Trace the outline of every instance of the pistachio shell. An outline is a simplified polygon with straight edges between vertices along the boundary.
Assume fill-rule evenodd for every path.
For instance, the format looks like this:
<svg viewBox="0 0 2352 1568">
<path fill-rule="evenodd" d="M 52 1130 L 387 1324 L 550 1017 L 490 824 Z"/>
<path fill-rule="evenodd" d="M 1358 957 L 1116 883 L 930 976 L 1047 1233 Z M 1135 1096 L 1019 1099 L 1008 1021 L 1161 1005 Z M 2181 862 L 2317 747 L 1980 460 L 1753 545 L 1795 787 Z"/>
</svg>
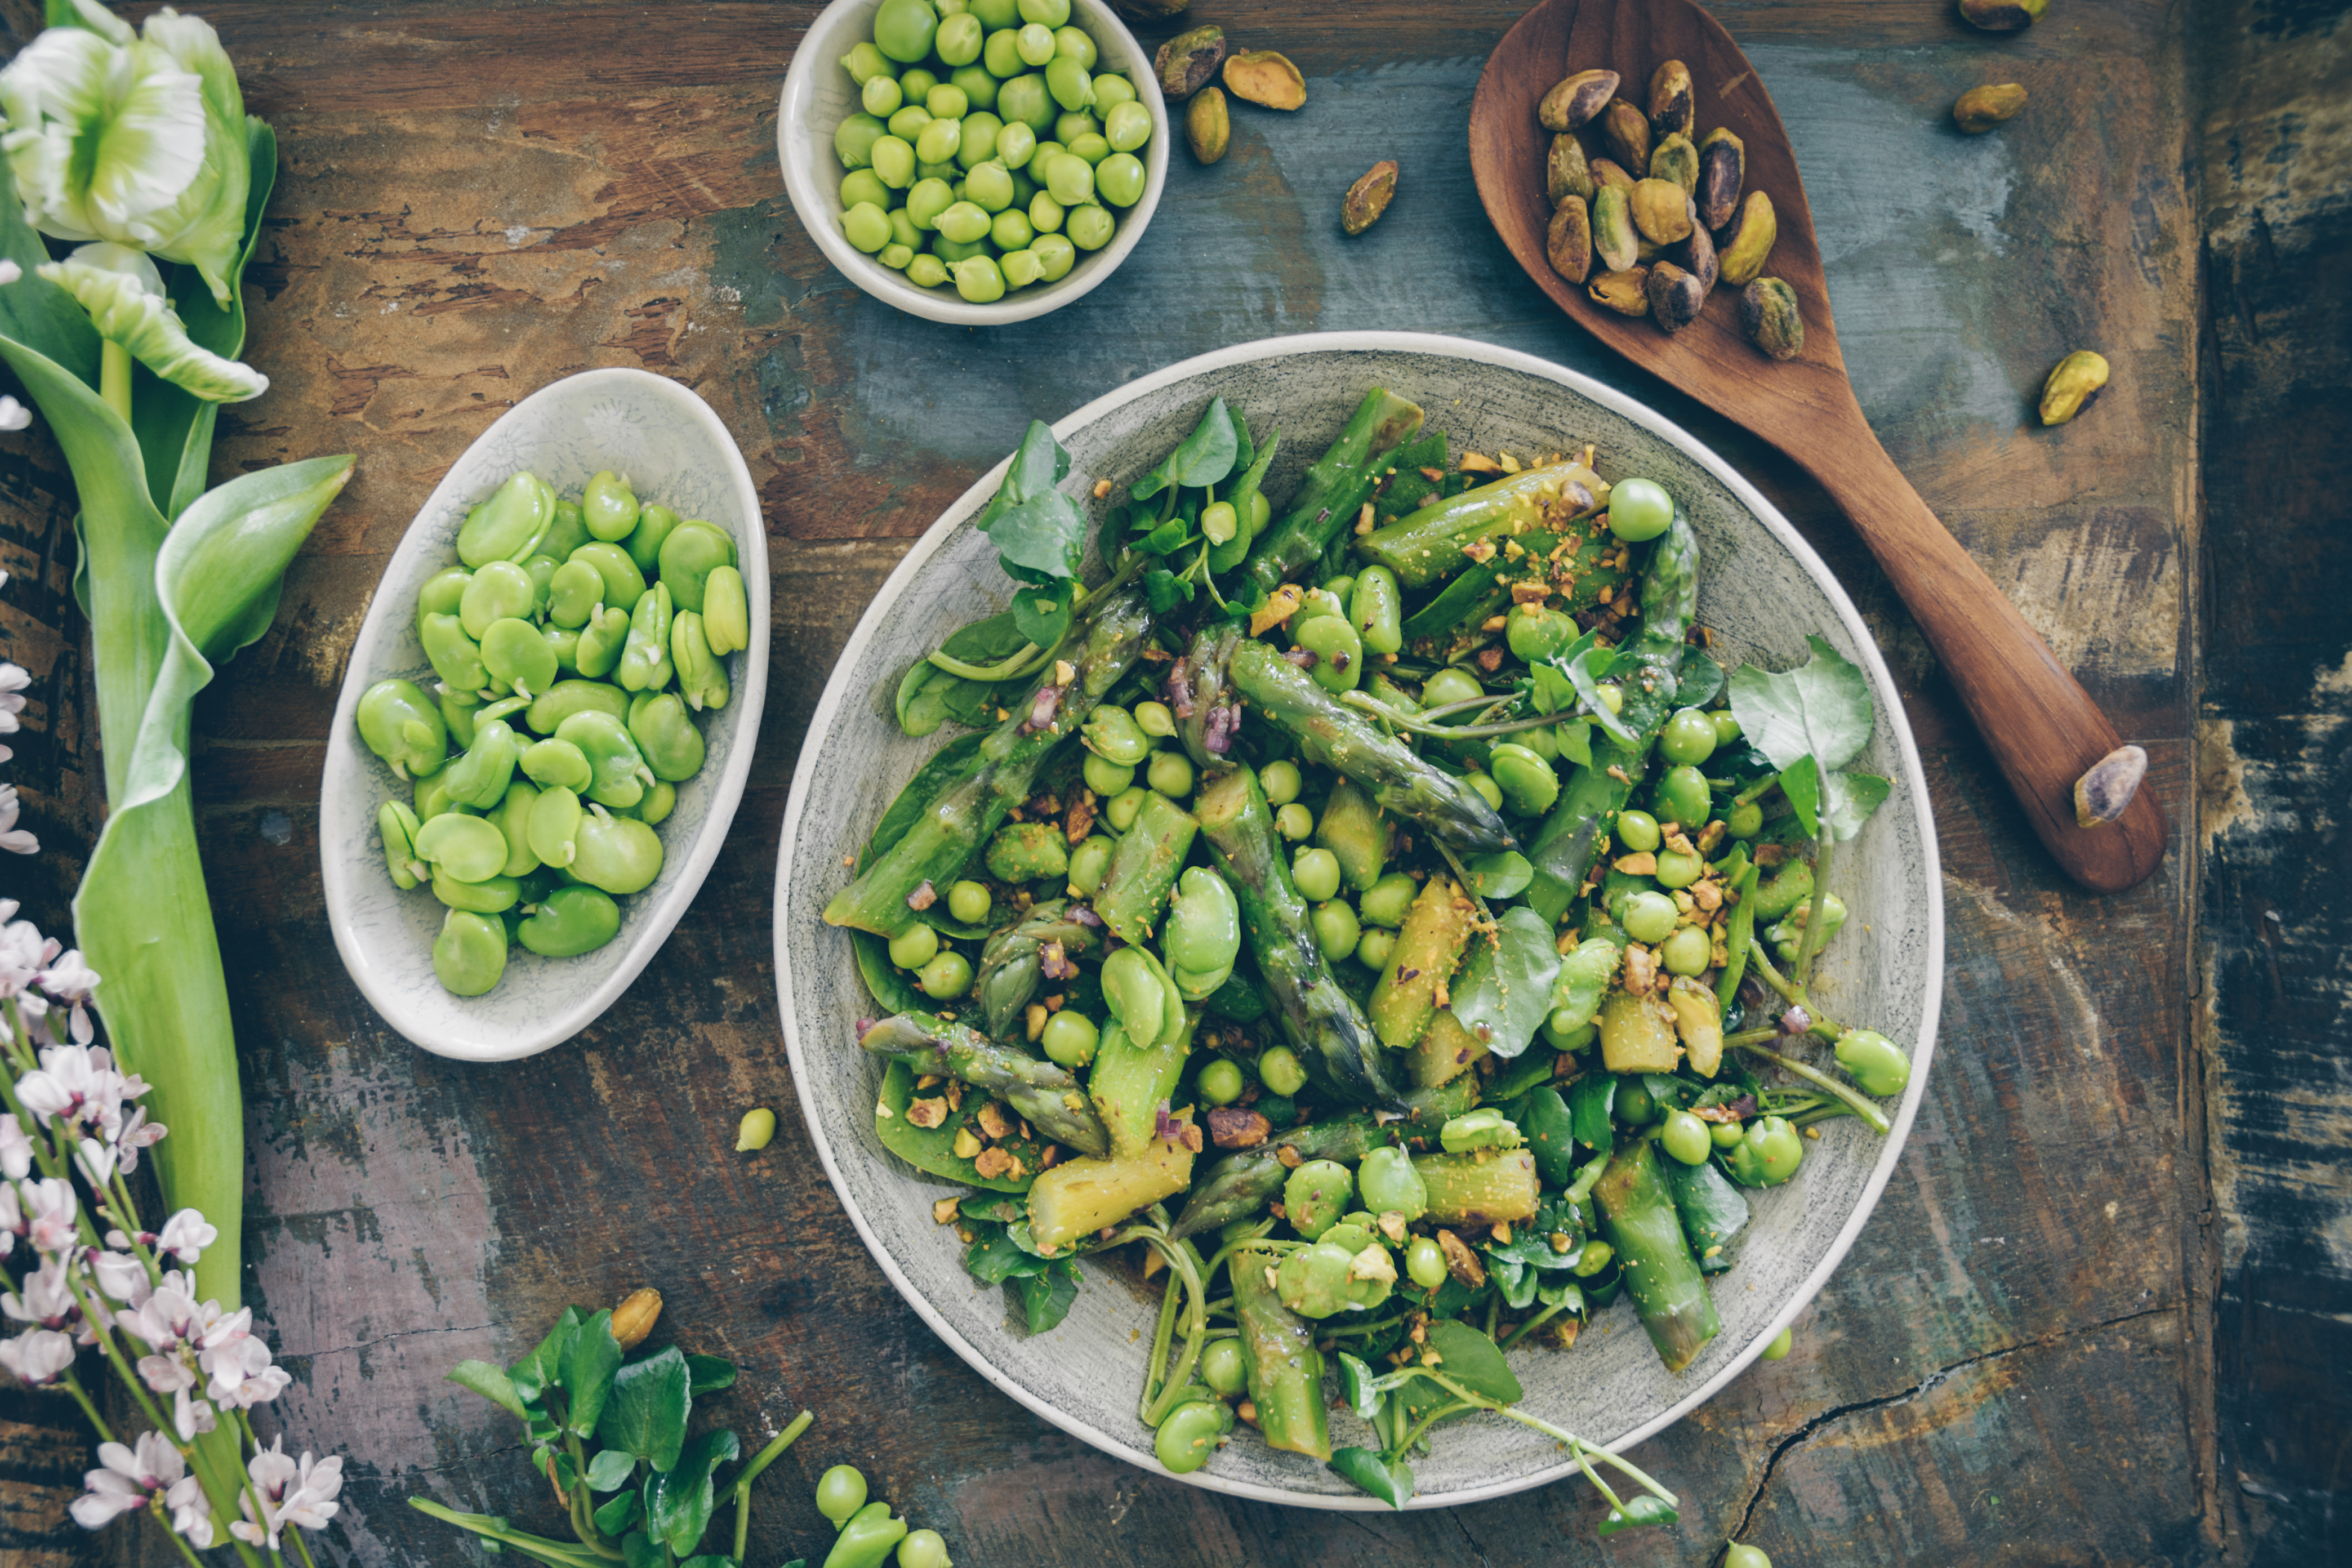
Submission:
<svg viewBox="0 0 2352 1568">
<path fill-rule="evenodd" d="M 1760 276 L 1777 237 L 1777 217 L 1769 196 L 1760 190 L 1748 193 L 1731 223 L 1715 237 L 1719 258 L 1721 281 L 1742 287 Z"/>
<path fill-rule="evenodd" d="M 1760 278 L 1748 284 L 1741 298 L 1742 329 L 1759 350 L 1776 360 L 1789 360 L 1801 353 L 1803 345 L 1803 323 L 1793 289 L 1777 278 Z"/>
<path fill-rule="evenodd" d="M 1688 194 L 1675 182 L 1653 178 L 1637 183 L 1628 200 L 1633 226 L 1645 237 L 1660 245 L 1671 244 L 1688 237 L 1692 206 Z"/>
<path fill-rule="evenodd" d="M 1719 127 L 1710 131 L 1699 146 L 1699 179 L 1695 192 L 1700 221 L 1711 231 L 1727 224 L 1737 207 L 1744 180 L 1744 143 L 1738 135 Z"/>
<path fill-rule="evenodd" d="M 1588 205 L 1583 197 L 1570 195 L 1560 202 L 1552 217 L 1547 233 L 1547 254 L 1553 269 L 1570 281 L 1582 284 L 1590 274 L 1593 254 L 1592 238 Z"/>
<path fill-rule="evenodd" d="M 1191 0 L 1112 0 L 1113 7 L 1129 20 L 1143 22 L 1163 21 L 1181 14 L 1189 7 Z"/>
<path fill-rule="evenodd" d="M 1555 206 L 1570 195 L 1588 199 L 1593 195 L 1596 185 L 1580 143 L 1573 133 L 1563 132 L 1554 137 L 1547 157 L 1547 195 Z"/>
<path fill-rule="evenodd" d="M 1277 51 L 1254 51 L 1227 58 L 1223 67 L 1223 85 L 1236 96 L 1261 106 L 1286 110 L 1296 110 L 1306 102 L 1304 77 L 1293 63 Z"/>
<path fill-rule="evenodd" d="M 1964 20 L 1981 30 L 1995 31 L 2017 31 L 2027 26 L 2042 14 L 2048 0 L 1958 0 L 1958 10 Z"/>
<path fill-rule="evenodd" d="M 1644 287 L 1652 318 L 1662 330 L 1671 334 L 1683 329 L 1696 319 L 1706 295 L 1696 278 L 1674 263 L 1662 261 L 1649 269 Z"/>
<path fill-rule="evenodd" d="M 1650 178 L 1667 180 L 1677 184 L 1686 193 L 1696 192 L 1699 170 L 1698 153 L 1688 137 L 1681 132 L 1671 132 L 1664 136 L 1653 152 L 1648 169 Z"/>
<path fill-rule="evenodd" d="M 1400 169 L 1394 160 L 1381 160 L 1351 185 L 1342 201 L 1342 228 L 1349 236 L 1360 235 L 1381 217 L 1393 198 Z"/>
<path fill-rule="evenodd" d="M 1634 267 L 1639 248 L 1625 193 L 1610 186 L 1598 192 L 1591 206 L 1591 223 L 1593 251 L 1611 272 L 1623 272 Z"/>
<path fill-rule="evenodd" d="M 2144 778 L 2147 763 L 2147 753 L 2137 745 L 2125 745 L 2107 754 L 2079 779 L 2074 791 L 2078 825 L 2085 828 L 2095 827 L 2117 819 L 2127 809 Z"/>
<path fill-rule="evenodd" d="M 1230 118 L 1225 96 L 1221 89 L 1212 85 L 1196 93 L 1185 108 L 1186 138 L 1196 158 L 1203 164 L 1212 164 L 1223 159 L 1228 149 L 1230 138 Z"/>
<path fill-rule="evenodd" d="M 1537 114 L 1543 128 L 1555 132 L 1571 131 L 1591 121 L 1615 94 L 1621 79 L 1616 71 L 1593 69 L 1573 73 L 1551 89 L 1539 103 Z"/>
<path fill-rule="evenodd" d="M 1692 227 L 1691 233 L 1681 245 L 1678 259 L 1685 268 L 1699 279 L 1703 293 L 1713 289 L 1719 277 L 1719 261 L 1711 234 L 1697 219 L 1696 201 L 1691 201 L 1689 207 Z"/>
<path fill-rule="evenodd" d="M 1213 25 L 1194 28 L 1163 42 L 1154 58 L 1154 72 L 1164 96 L 1171 100 L 1183 100 L 1213 80 L 1227 54 L 1228 46 L 1221 28 Z"/>
<path fill-rule="evenodd" d="M 1653 132 L 1662 138 L 1671 133 L 1687 136 L 1695 122 L 1695 103 L 1692 76 L 1687 67 L 1679 59 L 1670 59 L 1661 64 L 1654 73 L 1649 86 L 1648 116 Z"/>
<path fill-rule="evenodd" d="M 2109 381 L 2110 367 L 2103 356 L 2089 351 L 2076 351 L 2061 361 L 2047 379 L 2040 405 L 2040 416 L 2045 427 L 2072 420 Z"/>
<path fill-rule="evenodd" d="M 1620 314 L 1637 318 L 1648 314 L 1650 308 L 1646 291 L 1647 268 L 1636 268 L 1607 271 L 1591 279 L 1587 293 L 1596 302 Z"/>
<path fill-rule="evenodd" d="M 2027 102 L 2027 91 L 2017 83 L 1979 86 L 1962 95 L 1952 110 L 1955 122 L 1963 132 L 1980 135 L 2017 114 Z"/>
<path fill-rule="evenodd" d="M 1588 168 L 1597 187 L 1614 186 L 1629 194 L 1636 182 L 1633 176 L 1613 160 L 1604 157 L 1591 159 Z"/>
<path fill-rule="evenodd" d="M 1622 98 L 1612 99 L 1598 118 L 1612 156 L 1629 171 L 1646 171 L 1652 141 L 1647 119 L 1636 106 Z"/>
</svg>

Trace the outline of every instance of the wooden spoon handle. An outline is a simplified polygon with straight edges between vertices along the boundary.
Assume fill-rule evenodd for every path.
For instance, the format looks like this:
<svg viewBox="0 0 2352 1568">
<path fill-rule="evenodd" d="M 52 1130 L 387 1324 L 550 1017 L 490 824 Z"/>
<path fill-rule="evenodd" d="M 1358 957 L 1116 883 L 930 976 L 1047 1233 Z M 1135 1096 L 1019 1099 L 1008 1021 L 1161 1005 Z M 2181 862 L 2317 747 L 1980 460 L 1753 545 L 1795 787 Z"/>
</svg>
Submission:
<svg viewBox="0 0 2352 1568">
<path fill-rule="evenodd" d="M 2041 839 L 2070 878 L 2097 893 L 2122 891 L 2151 875 L 2163 858 L 2168 835 L 2167 817 L 2152 788 L 2144 782 L 2122 817 L 2093 829 L 2077 826 L 2072 793 L 2080 775 L 2121 743 L 2110 722 L 2039 635 L 1927 506 L 1874 438 L 1823 443 L 1815 476 L 1844 510 L 1917 621 Z"/>
</svg>

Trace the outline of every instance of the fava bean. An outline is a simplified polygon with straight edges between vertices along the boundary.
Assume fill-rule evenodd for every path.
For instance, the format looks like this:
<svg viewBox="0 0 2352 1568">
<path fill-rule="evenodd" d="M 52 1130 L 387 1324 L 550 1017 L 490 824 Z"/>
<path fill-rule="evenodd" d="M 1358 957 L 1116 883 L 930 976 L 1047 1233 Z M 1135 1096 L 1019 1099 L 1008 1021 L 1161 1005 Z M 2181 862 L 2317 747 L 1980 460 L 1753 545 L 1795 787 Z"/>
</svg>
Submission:
<svg viewBox="0 0 2352 1568">
<path fill-rule="evenodd" d="M 1162 1420 L 1155 1435 L 1155 1455 L 1171 1473 L 1188 1474 L 1201 1469 L 1234 1419 L 1232 1408 L 1221 1401 L 1201 1400 L 1180 1404 Z"/>
<path fill-rule="evenodd" d="M 417 887 L 422 877 L 430 875 L 430 868 L 415 854 L 414 840 L 421 826 L 415 811 L 396 801 L 386 801 L 378 809 L 378 825 L 388 872 L 396 887 L 404 891 Z"/>
<path fill-rule="evenodd" d="M 1070 852 L 1066 884 L 1076 896 L 1090 897 L 1099 889 L 1107 873 L 1116 847 L 1116 841 L 1101 835 L 1093 835 Z"/>
<path fill-rule="evenodd" d="M 544 786 L 534 804 L 527 832 L 532 852 L 547 866 L 567 869 L 575 860 L 577 832 L 584 812 L 575 791 L 562 785 Z"/>
<path fill-rule="evenodd" d="M 446 762 L 448 741 L 446 725 L 439 707 L 411 681 L 393 678 L 370 686 L 357 706 L 356 720 L 364 742 L 400 776 L 425 777 L 440 771 Z"/>
<path fill-rule="evenodd" d="M 458 557 L 466 566 L 477 570 L 493 561 L 517 562 L 533 553 L 553 519 L 555 498 L 551 487 L 526 469 L 510 477 L 489 499 L 471 510 L 459 531 L 457 542 Z"/>
<path fill-rule="evenodd" d="M 658 876 L 664 858 L 660 839 L 651 827 L 639 820 L 615 816 L 593 805 L 581 820 L 575 837 L 576 853 L 568 869 L 579 880 L 617 896 L 640 891 Z"/>
<path fill-rule="evenodd" d="M 509 947 L 505 923 L 496 917 L 452 908 L 432 949 L 433 966 L 441 984 L 456 995 L 471 996 L 483 994 L 495 987 L 503 973 Z"/>
<path fill-rule="evenodd" d="M 412 841 L 416 858 L 460 881 L 482 881 L 501 874 L 509 853 L 499 827 L 483 817 L 447 813 L 424 820 Z"/>
<path fill-rule="evenodd" d="M 520 923 L 515 936 L 527 950 L 545 957 L 572 957 L 602 947 L 617 934 L 621 919 L 619 908 L 611 897 L 600 889 L 583 885 L 570 885 L 551 890 Z"/>
</svg>

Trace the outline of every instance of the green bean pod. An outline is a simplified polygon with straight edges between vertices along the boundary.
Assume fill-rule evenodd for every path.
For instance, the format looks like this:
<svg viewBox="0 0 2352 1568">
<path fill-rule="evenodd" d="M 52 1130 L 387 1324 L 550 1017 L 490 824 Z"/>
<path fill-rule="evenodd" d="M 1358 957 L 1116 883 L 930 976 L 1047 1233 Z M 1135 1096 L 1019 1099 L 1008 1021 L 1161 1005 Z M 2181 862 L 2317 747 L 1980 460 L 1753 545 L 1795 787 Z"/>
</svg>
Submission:
<svg viewBox="0 0 2352 1568">
<path fill-rule="evenodd" d="M 1686 1369 L 1719 1331 L 1720 1322 L 1704 1279 L 1691 1251 L 1679 1214 L 1649 1141 L 1635 1137 L 1618 1148 L 1592 1191 L 1612 1247 L 1622 1267 L 1625 1289 L 1667 1371 L 1677 1374 Z"/>
<path fill-rule="evenodd" d="M 1574 511 L 1585 511 L 1608 487 L 1580 463 L 1565 463 L 1533 468 L 1432 503 L 1358 540 L 1354 548 L 1364 558 L 1390 568 L 1404 589 L 1420 589 L 1454 575 L 1470 558 L 1465 552 L 1479 543 L 1533 534 L 1564 500 Z"/>
<path fill-rule="evenodd" d="M 1372 721 L 1341 706 L 1268 644 L 1252 639 L 1236 647 L 1229 664 L 1234 686 L 1271 720 L 1297 737 L 1308 760 L 1329 766 L 1365 787 L 1376 804 L 1413 820 L 1465 856 L 1487 854 L 1518 847 L 1496 811 L 1464 782 L 1439 770 L 1402 742 L 1382 732 Z"/>
<path fill-rule="evenodd" d="M 1323 1360 L 1307 1323 L 1283 1306 L 1268 1276 L 1276 1273 L 1281 1258 L 1276 1253 L 1245 1247 L 1234 1254 L 1229 1266 L 1248 1386 L 1262 1433 L 1270 1447 L 1328 1460 L 1330 1446 L 1322 1390 Z"/>
<path fill-rule="evenodd" d="M 1066 1069 L 995 1043 L 968 1026 L 927 1014 L 908 1012 L 869 1024 L 859 1038 L 861 1047 L 872 1054 L 901 1060 L 919 1072 L 949 1075 L 1005 1100 L 1043 1136 L 1090 1156 L 1107 1156 L 1110 1150 L 1109 1134 L 1076 1078 Z"/>
<path fill-rule="evenodd" d="M 1252 770 L 1238 765 L 1210 783 L 1196 797 L 1200 823 L 1209 840 L 1213 864 L 1236 896 L 1254 955 L 1287 1038 L 1295 1048 L 1318 1060 L 1340 1093 L 1352 1100 L 1394 1109 L 1402 1103 L 1381 1067 L 1378 1042 L 1361 1011 L 1338 983 L 1323 956 L 1307 904 L 1293 885 L 1273 823 L 1272 812 Z"/>
<path fill-rule="evenodd" d="M 1108 868 L 1093 900 L 1093 907 L 1113 934 L 1127 943 L 1150 942 L 1200 826 L 1196 818 L 1168 797 L 1152 791 L 1147 795 L 1132 826 L 1118 840 Z"/>
<path fill-rule="evenodd" d="M 1416 405 L 1379 387 L 1368 392 L 1335 442 L 1306 473 L 1288 512 L 1254 542 L 1243 570 L 1242 592 L 1261 597 L 1320 560 L 1344 529 L 1351 526 L 1378 478 L 1375 458 L 1418 433 L 1423 412 Z"/>
<path fill-rule="evenodd" d="M 1759 868 L 1750 864 L 1734 884 L 1738 900 L 1733 910 L 1726 939 L 1726 963 L 1718 978 L 1717 995 L 1719 1013 L 1727 1016 L 1742 983 L 1752 946 Z"/>
<path fill-rule="evenodd" d="M 1696 536 L 1686 517 L 1678 509 L 1668 531 L 1657 541 L 1643 579 L 1641 632 L 1620 648 L 1616 668 L 1631 659 L 1634 673 L 1619 682 L 1624 699 L 1617 719 L 1636 738 L 1637 745 L 1622 745 L 1596 725 L 1591 736 L 1591 765 L 1577 767 L 1526 853 L 1534 870 L 1526 901 L 1555 924 L 1580 890 L 1599 841 L 1644 772 L 1650 752 L 1675 703 L 1684 638 L 1695 616 L 1699 561 Z"/>
</svg>

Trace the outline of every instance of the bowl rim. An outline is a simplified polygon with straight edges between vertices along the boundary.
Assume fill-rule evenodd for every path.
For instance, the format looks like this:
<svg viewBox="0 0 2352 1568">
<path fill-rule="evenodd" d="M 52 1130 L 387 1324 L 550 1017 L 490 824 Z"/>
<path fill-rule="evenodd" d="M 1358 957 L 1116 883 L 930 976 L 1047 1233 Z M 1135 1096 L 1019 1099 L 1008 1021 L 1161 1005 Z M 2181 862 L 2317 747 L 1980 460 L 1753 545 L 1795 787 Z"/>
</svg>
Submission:
<svg viewBox="0 0 2352 1568">
<path fill-rule="evenodd" d="M 741 449 L 717 414 L 692 387 L 635 367 L 601 367 L 559 378 L 515 403 L 470 441 L 403 530 L 371 592 L 371 604 L 350 652 L 331 722 L 320 788 L 320 856 L 323 900 L 336 946 L 347 972 L 381 1020 L 424 1050 L 456 1061 L 499 1062 L 533 1056 L 567 1041 L 600 1016 L 650 963 L 689 906 L 715 864 L 748 783 L 766 692 L 770 633 L 770 568 L 764 511 Z M 625 386 L 668 405 L 725 453 L 746 528 L 735 542 L 751 606 L 751 643 L 739 660 L 730 706 L 737 711 L 735 745 L 714 783 L 709 811 L 683 860 L 682 874 L 661 894 L 617 965 L 573 1002 L 491 1045 L 424 1037 L 375 965 L 364 962 L 350 920 L 352 897 L 343 860 L 330 851 L 325 827 L 331 797 L 350 786 L 352 771 L 366 766 L 356 742 L 356 708 L 380 643 L 401 614 L 382 590 L 423 520 L 463 500 L 457 478 L 469 456 L 507 423 L 565 389 L 593 391 L 600 385 Z"/>
<path fill-rule="evenodd" d="M 810 721 L 782 820 L 774 904 L 774 950 L 781 1022 L 803 1121 L 834 1190 L 877 1264 L 925 1323 L 969 1365 L 1026 1408 L 1105 1453 L 1146 1469 L 1146 1449 L 1075 1418 L 1012 1380 L 942 1318 L 900 1270 L 861 1211 L 845 1197 L 836 1153 L 818 1112 L 791 1001 L 791 966 L 782 921 L 794 915 L 787 902 L 797 831 L 813 782 L 815 743 L 854 698 L 844 679 L 912 579 L 993 492 L 1009 468 L 1010 458 L 994 466 L 944 510 L 881 585 L 842 650 Z M 1262 360 L 1312 354 L 1392 351 L 1459 359 L 1536 376 L 1595 402 L 1667 441 L 1724 484 L 1824 591 L 1878 690 L 1892 691 L 1895 683 L 1872 633 L 1831 569 L 1772 503 L 1727 462 L 1679 426 L 1624 393 L 1532 354 L 1460 337 L 1391 331 L 1285 335 L 1235 345 L 1178 362 L 1096 398 L 1051 426 L 1061 438 L 1129 402 L 1202 373 Z M 1756 1339 L 1713 1375 L 1612 1445 L 1629 1449 L 1682 1419 L 1743 1373 L 1823 1288 L 1862 1232 L 1896 1167 L 1930 1078 L 1940 1010 L 1945 940 L 1939 855 L 1923 764 L 1906 714 L 1897 703 L 1879 716 L 1890 727 L 1910 786 L 1907 802 L 1919 823 L 1927 886 L 1927 980 L 1910 1080 L 1860 1196 L 1826 1254 Z M 1390 1505 L 1370 1496 L 1299 1493 L 1202 1471 L 1171 1478 L 1203 1489 L 1260 1501 L 1334 1510 L 1387 1510 Z M 1572 1459 L 1529 1475 L 1433 1496 L 1416 1494 L 1407 1508 L 1442 1508 L 1485 1501 L 1539 1487 L 1578 1473 Z"/>
<path fill-rule="evenodd" d="M 1112 243 L 1081 260 L 1065 279 L 983 305 L 965 301 L 952 290 L 921 289 L 847 243 L 833 218 L 834 199 L 823 187 L 813 166 L 831 146 L 831 128 L 819 136 L 809 123 L 817 88 L 817 73 L 833 63 L 812 44 L 840 26 L 846 14 L 875 9 L 880 0 L 833 0 L 809 24 L 793 55 L 779 96 L 775 145 L 787 195 L 802 225 L 836 271 L 868 295 L 908 313 L 952 325 L 981 326 L 1009 324 L 1049 313 L 1085 296 L 1112 275 L 1133 249 L 1156 211 L 1167 181 L 1171 121 L 1165 98 L 1148 65 L 1152 57 L 1104 0 L 1073 0 L 1074 11 L 1084 11 L 1100 53 L 1103 29 L 1109 29 L 1139 64 L 1130 73 L 1139 98 L 1153 114 L 1156 131 L 1147 147 L 1145 192 L 1119 218 Z M 805 135 L 805 143 L 796 150 L 793 139 Z"/>
</svg>

